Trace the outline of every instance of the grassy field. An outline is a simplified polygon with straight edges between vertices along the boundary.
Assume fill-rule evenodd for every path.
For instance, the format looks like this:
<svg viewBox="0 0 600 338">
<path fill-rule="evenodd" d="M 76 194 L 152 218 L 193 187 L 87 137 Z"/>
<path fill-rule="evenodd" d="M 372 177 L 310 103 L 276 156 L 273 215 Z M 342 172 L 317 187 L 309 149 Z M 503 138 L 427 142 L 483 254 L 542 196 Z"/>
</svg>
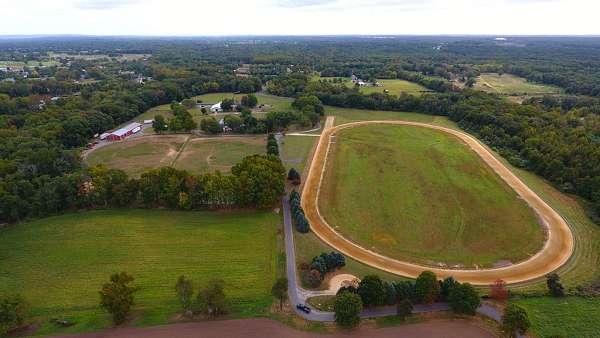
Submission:
<svg viewBox="0 0 600 338">
<path fill-rule="evenodd" d="M 336 116 L 335 125 L 338 125 L 354 121 L 373 120 L 399 120 L 412 121 L 432 124 L 450 127 L 453 128 L 457 128 L 455 124 L 446 117 L 442 116 L 427 115 L 418 113 L 408 112 L 380 111 L 366 110 L 362 109 L 344 108 L 329 106 L 325 106 L 325 113 L 329 116 Z"/>
<path fill-rule="evenodd" d="M 191 139 L 174 164 L 175 168 L 188 171 L 197 174 L 218 170 L 224 173 L 229 173 L 232 166 L 236 164 L 242 159 L 247 156 L 255 154 L 262 154 L 266 152 L 266 138 L 262 136 L 255 137 L 235 137 L 220 139 Z"/>
<path fill-rule="evenodd" d="M 562 91 L 557 87 L 529 82 L 523 78 L 509 74 L 500 75 L 496 73 L 484 73 L 478 78 L 474 88 L 485 91 L 505 95 L 529 95 L 552 94 L 557 94 Z"/>
<path fill-rule="evenodd" d="M 26 62 L 14 61 L 1 61 L 0 59 L 0 67 L 11 67 L 21 69 L 26 66 L 31 67 L 29 68 L 42 67 L 46 67 L 55 66 L 59 65 L 59 62 L 55 61 L 29 61 L 25 63 Z"/>
<path fill-rule="evenodd" d="M 280 216 L 271 212 L 240 212 L 230 213 L 145 210 L 122 210 L 118 211 L 98 211 L 70 214 L 48 218 L 0 230 L 0 293 L 21 293 L 31 304 L 31 312 L 36 319 L 44 322 L 39 334 L 78 332 L 100 329 L 109 326 L 109 316 L 99 309 L 99 289 L 112 273 L 126 271 L 136 278 L 135 283 L 140 289 L 136 296 L 135 317 L 130 325 L 139 326 L 167 323 L 180 310 L 173 290 L 176 278 L 183 274 L 194 280 L 196 286 L 201 286 L 211 278 L 220 278 L 225 281 L 230 317 L 255 316 L 267 313 L 272 300 L 270 290 L 275 278 L 277 269 L 276 234 L 280 229 Z M 48 318 L 63 317 L 76 322 L 76 326 L 60 330 L 47 322 Z"/>
<path fill-rule="evenodd" d="M 259 117 L 270 111 L 291 111 L 292 109 L 291 104 L 293 99 L 261 93 L 255 93 L 259 106 L 253 110 L 253 115 Z M 163 105 L 152 108 L 128 122 L 141 122 L 146 119 L 152 119 L 157 115 L 162 115 L 167 119 L 172 116 L 170 109 L 170 104 L 166 105 Z M 200 100 L 204 103 L 217 103 L 226 98 L 234 98 L 238 100 L 246 94 L 223 93 L 210 93 L 191 98 L 195 100 Z M 192 108 L 188 110 L 196 122 L 200 122 L 206 115 L 202 114 L 201 108 Z M 219 119 L 227 114 L 220 113 L 218 114 L 211 114 L 209 111 L 209 116 L 214 116 Z"/>
<path fill-rule="evenodd" d="M 304 171 L 311 152 L 315 144 L 318 140 L 318 137 L 302 136 L 286 136 L 282 142 L 282 148 L 281 156 L 284 164 L 287 170 L 293 167 L 301 173 Z"/>
<path fill-rule="evenodd" d="M 88 155 L 85 163 L 91 166 L 101 164 L 109 168 L 120 169 L 133 176 L 137 177 L 146 170 L 166 166 L 170 166 L 196 174 L 219 170 L 224 173 L 228 173 L 233 165 L 239 162 L 244 157 L 255 154 L 262 154 L 266 152 L 266 138 L 262 136 L 252 137 L 224 137 L 208 139 L 204 138 L 190 138 L 187 143 L 189 135 L 163 135 L 137 138 L 111 144 L 98 149 Z"/>
<path fill-rule="evenodd" d="M 186 135 L 166 135 L 164 136 L 134 138 L 121 142 L 116 142 L 95 150 L 89 154 L 85 161 L 87 165 L 91 166 L 102 164 L 109 168 L 125 170 L 129 175 L 137 177 L 143 172 L 153 168 L 172 165 L 188 136 Z"/>
<path fill-rule="evenodd" d="M 339 132 L 332 149 L 321 193 L 320 210 L 332 226 L 352 240 L 370 249 L 396 258 L 436 265 L 442 263 L 449 266 L 490 267 L 507 261 L 518 262 L 536 253 L 543 246 L 544 234 L 531 209 L 489 168 L 471 151 L 450 135 L 422 128 L 405 126 L 365 126 Z"/>
<path fill-rule="evenodd" d="M 360 87 L 360 92 L 365 94 L 378 93 L 383 93 L 387 90 L 389 94 L 395 95 L 399 95 L 402 93 L 413 95 L 420 95 L 425 92 L 429 92 L 431 91 L 417 83 L 399 79 L 382 79 L 377 81 L 383 86 L 377 87 Z M 343 80 L 343 84 L 350 88 L 356 86 L 351 82 L 350 78 L 326 77 L 314 76 L 312 81 L 341 79 Z"/>
<path fill-rule="evenodd" d="M 524 307 L 527 311 L 532 324 L 531 331 L 538 337 L 549 337 L 553 335 L 560 335 L 571 338 L 587 338 L 598 337 L 600 332 L 600 303 L 600 299 L 596 298 L 591 298 L 569 297 L 561 298 L 542 297 L 538 298 L 527 298 L 514 301 L 515 303 Z"/>
</svg>

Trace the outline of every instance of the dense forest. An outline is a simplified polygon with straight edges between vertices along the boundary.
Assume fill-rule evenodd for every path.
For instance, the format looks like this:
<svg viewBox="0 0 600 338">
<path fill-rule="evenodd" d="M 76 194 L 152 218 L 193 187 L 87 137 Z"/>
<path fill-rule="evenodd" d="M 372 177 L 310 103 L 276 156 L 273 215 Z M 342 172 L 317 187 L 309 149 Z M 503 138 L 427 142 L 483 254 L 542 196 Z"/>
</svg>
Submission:
<svg viewBox="0 0 600 338">
<path fill-rule="evenodd" d="M 128 121 L 152 107 L 181 101 L 196 95 L 213 92 L 255 93 L 264 89 L 272 94 L 296 98 L 293 112 L 272 112 L 260 127 L 242 128 L 254 120 L 248 113 L 235 122 L 239 132 L 266 132 L 287 127 L 292 121 L 307 125 L 316 123 L 324 112 L 321 104 L 375 110 L 411 111 L 448 117 L 495 149 L 513 164 L 530 170 L 551 181 L 563 191 L 576 194 L 595 204 L 600 209 L 600 38 L 539 38 L 517 37 L 499 41 L 489 37 L 389 37 L 378 39 L 367 37 L 265 37 L 152 39 L 132 38 L 48 37 L 0 40 L 0 222 L 11 222 L 80 207 L 101 207 L 103 203 L 74 200 L 84 182 L 116 181 L 117 190 L 125 189 L 140 206 L 150 205 L 139 185 L 141 181 L 124 178 L 122 174 L 110 171 L 100 178 L 97 171 L 82 167 L 80 150 L 94 136 Z M 527 98 L 522 104 L 512 103 L 501 97 L 469 89 L 475 78 L 483 72 L 509 73 L 563 88 L 566 95 Z M 419 96 L 378 94 L 366 95 L 337 83 L 313 81 L 310 76 L 316 73 L 325 76 L 359 76 L 364 79 L 402 79 L 418 83 L 435 92 Z M 248 66 L 250 76 L 236 76 L 236 69 Z M 2 63 L 25 65 L 18 69 L 2 69 Z M 121 204 L 112 198 L 102 198 L 105 206 Z M 198 202 L 194 207 L 208 207 L 211 203 Z M 238 201 L 229 200 L 224 204 L 247 205 Z M 143 55 L 128 59 L 128 54 Z"/>
</svg>

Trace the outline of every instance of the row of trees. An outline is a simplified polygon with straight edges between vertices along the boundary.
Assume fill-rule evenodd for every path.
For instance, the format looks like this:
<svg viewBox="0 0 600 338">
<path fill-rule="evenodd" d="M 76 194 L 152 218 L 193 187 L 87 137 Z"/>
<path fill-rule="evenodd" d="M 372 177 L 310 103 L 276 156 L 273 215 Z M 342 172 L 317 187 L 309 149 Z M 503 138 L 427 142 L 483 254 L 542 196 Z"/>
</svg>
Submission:
<svg viewBox="0 0 600 338">
<path fill-rule="evenodd" d="M 354 327 L 360 320 L 359 315 L 363 307 L 373 307 L 385 305 L 396 305 L 398 313 L 402 318 L 410 314 L 414 304 L 429 304 L 437 301 L 448 302 L 455 313 L 470 315 L 475 315 L 477 309 L 481 304 L 478 292 L 470 283 L 459 283 L 451 277 L 438 281 L 434 273 L 425 270 L 414 283 L 407 281 L 392 283 L 385 282 L 375 275 L 364 276 L 357 289 L 351 286 L 340 289 L 337 294 L 334 308 L 336 321 L 340 325 L 346 327 Z"/>
<path fill-rule="evenodd" d="M 303 210 L 301 206 L 301 199 L 300 195 L 297 191 L 293 190 L 290 194 L 290 203 L 293 221 L 295 225 L 297 231 L 301 233 L 308 233 L 310 230 L 310 224 L 306 218 Z"/>
<path fill-rule="evenodd" d="M 162 115 L 155 115 L 153 123 L 153 128 L 156 133 L 160 134 L 167 130 L 174 132 L 188 132 L 192 130 L 197 128 L 197 123 L 194 121 L 192 116 L 183 104 L 173 103 L 171 105 L 171 112 L 173 116 L 166 122 Z"/>
<path fill-rule="evenodd" d="M 226 296 L 224 290 L 224 281 L 219 279 L 213 279 L 209 280 L 205 287 L 198 290 L 194 302 L 194 286 L 192 280 L 180 275 L 175 285 L 175 291 L 177 299 L 182 307 L 185 316 L 191 317 L 194 313 L 202 314 L 208 317 L 215 317 L 226 313 Z M 135 279 L 126 272 L 122 272 L 111 275 L 109 281 L 103 285 L 99 293 L 100 297 L 100 307 L 107 311 L 111 315 L 114 324 L 119 325 L 125 322 L 135 304 L 135 294 L 140 290 L 137 286 L 131 285 Z"/>
<path fill-rule="evenodd" d="M 511 103 L 496 96 L 481 92 L 468 90 L 438 94 L 426 94 L 418 97 L 409 95 L 397 96 L 377 93 L 365 95 L 351 89 L 329 83 L 313 82 L 299 95 L 315 95 L 322 102 L 329 105 L 375 110 L 404 111 L 414 111 L 426 114 L 447 115 L 464 129 L 474 134 L 500 153 L 514 165 L 531 170 L 553 182 L 562 191 L 577 194 L 593 202 L 600 213 L 600 143 L 596 141 L 600 132 L 598 113 L 594 107 L 578 108 L 565 112 L 559 108 L 549 111 L 544 110 L 542 105 L 533 103 L 521 105 Z"/>
<path fill-rule="evenodd" d="M 412 313 L 413 304 L 429 304 L 436 301 L 447 302 L 454 313 L 466 315 L 475 315 L 477 309 L 481 304 L 479 293 L 471 284 L 458 282 L 451 277 L 439 281 L 435 274 L 429 271 L 423 271 L 413 284 L 410 280 L 393 283 L 384 282 L 377 275 L 369 275 L 364 277 L 357 288 L 351 287 L 346 287 L 339 290 L 336 296 L 334 304 L 335 320 L 338 325 L 347 328 L 356 327 L 360 322 L 360 314 L 364 308 L 386 305 L 396 305 L 398 316 L 403 319 Z M 502 320 L 502 327 L 506 334 L 512 337 L 515 333 L 524 334 L 530 325 L 526 311 L 517 305 L 511 303 L 505 310 Z"/>
<path fill-rule="evenodd" d="M 275 134 L 269 134 L 267 138 L 266 153 L 270 155 L 279 156 L 279 150 L 278 143 L 274 135 Z"/>
<path fill-rule="evenodd" d="M 29 182 L 24 180 L 14 182 L 16 195 L 3 195 L 0 189 L 0 220 L 18 221 L 28 216 L 43 216 L 71 209 L 123 207 L 127 206 L 140 207 L 163 207 L 183 209 L 252 208 L 267 208 L 277 203 L 284 192 L 286 172 L 279 158 L 271 155 L 253 155 L 245 158 L 233 167 L 231 175 L 224 175 L 219 172 L 196 175 L 169 167 L 154 169 L 144 172 L 139 179 L 128 177 L 125 171 L 94 167 L 54 178 L 42 177 Z"/>
</svg>

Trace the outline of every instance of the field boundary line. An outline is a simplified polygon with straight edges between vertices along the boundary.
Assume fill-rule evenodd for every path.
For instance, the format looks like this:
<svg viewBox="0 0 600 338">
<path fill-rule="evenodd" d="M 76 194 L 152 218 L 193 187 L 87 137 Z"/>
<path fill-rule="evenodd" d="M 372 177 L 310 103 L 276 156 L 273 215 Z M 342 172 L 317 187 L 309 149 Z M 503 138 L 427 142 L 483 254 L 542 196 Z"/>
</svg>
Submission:
<svg viewBox="0 0 600 338">
<path fill-rule="evenodd" d="M 176 162 L 180 158 L 181 154 L 187 146 L 187 145 L 190 141 L 193 135 L 190 134 L 187 138 L 186 140 L 180 148 L 180 149 L 173 160 L 170 165 L 170 167 L 174 167 Z"/>
</svg>

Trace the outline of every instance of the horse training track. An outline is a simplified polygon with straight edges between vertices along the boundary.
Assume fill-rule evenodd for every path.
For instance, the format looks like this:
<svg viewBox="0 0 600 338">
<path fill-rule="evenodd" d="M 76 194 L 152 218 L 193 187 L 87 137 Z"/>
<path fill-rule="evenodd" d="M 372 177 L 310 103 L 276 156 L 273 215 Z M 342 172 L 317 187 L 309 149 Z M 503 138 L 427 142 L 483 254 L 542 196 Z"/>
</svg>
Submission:
<svg viewBox="0 0 600 338">
<path fill-rule="evenodd" d="M 302 206 L 311 225 L 311 229 L 321 240 L 342 253 L 368 265 L 395 274 L 415 278 L 424 270 L 433 271 L 440 278 L 452 276 L 462 282 L 467 282 L 477 285 L 490 285 L 500 278 L 509 284 L 524 282 L 542 277 L 554 271 L 567 262 L 574 249 L 574 240 L 570 228 L 561 216 L 549 206 L 477 140 L 465 133 L 448 128 L 423 123 L 403 121 L 364 121 L 347 123 L 333 127 L 329 117 L 325 129 L 321 134 L 302 193 Z M 420 265 L 391 258 L 377 253 L 360 246 L 345 238 L 331 227 L 321 215 L 318 205 L 318 199 L 332 136 L 339 130 L 370 124 L 408 125 L 434 129 L 454 135 L 465 143 L 511 187 L 537 214 L 546 228 L 547 238 L 542 250 L 525 261 L 509 266 L 486 269 L 451 269 Z"/>
<path fill-rule="evenodd" d="M 91 333 L 56 336 L 55 338 L 167 338 L 175 337 L 180 338 L 291 338 L 331 338 L 354 337 L 386 338 L 399 337 L 424 338 L 436 337 L 453 338 L 492 338 L 496 336 L 486 329 L 478 326 L 469 321 L 463 320 L 432 320 L 425 323 L 402 325 L 403 326 L 375 329 L 362 329 L 331 334 L 323 334 L 300 331 L 273 320 L 262 318 L 176 324 L 143 328 L 120 328 Z"/>
</svg>

